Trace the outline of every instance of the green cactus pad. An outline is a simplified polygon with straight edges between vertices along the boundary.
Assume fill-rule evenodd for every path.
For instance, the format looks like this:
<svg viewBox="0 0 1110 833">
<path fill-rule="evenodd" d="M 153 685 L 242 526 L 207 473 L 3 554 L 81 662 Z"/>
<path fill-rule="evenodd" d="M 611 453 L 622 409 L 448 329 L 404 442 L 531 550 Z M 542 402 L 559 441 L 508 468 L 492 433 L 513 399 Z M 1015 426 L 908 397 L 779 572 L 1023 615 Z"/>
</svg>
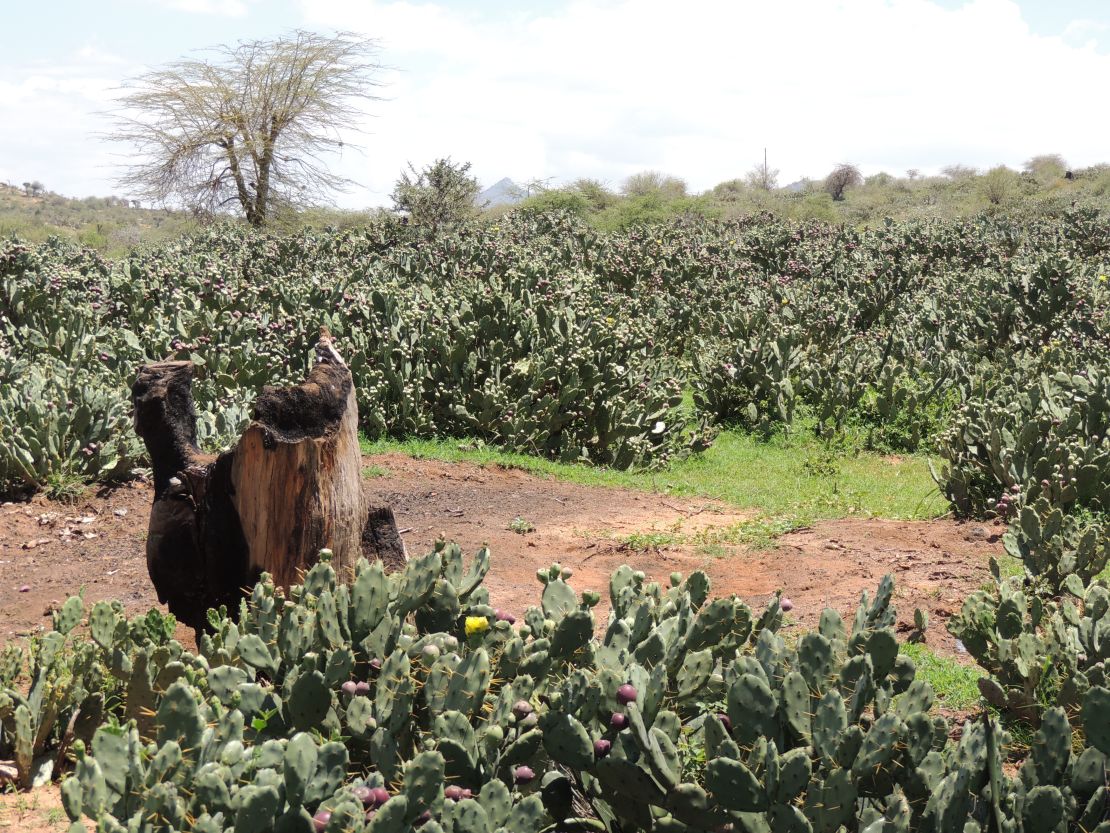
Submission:
<svg viewBox="0 0 1110 833">
<path fill-rule="evenodd" d="M 730 810 L 748 812 L 763 811 L 769 807 L 769 800 L 763 786 L 753 773 L 740 761 L 723 758 L 716 758 L 708 762 L 705 778 L 705 785 L 717 803 Z"/>
<path fill-rule="evenodd" d="M 316 670 L 298 675 L 286 703 L 287 715 L 293 727 L 300 731 L 310 731 L 320 727 L 331 706 L 331 692 L 325 682 L 323 674 Z"/>
<path fill-rule="evenodd" d="M 552 759 L 559 763 L 577 770 L 587 770 L 593 765 L 594 759 L 593 743 L 586 729 L 576 718 L 569 714 L 560 714 L 554 720 L 543 722 L 543 746 Z"/>
</svg>

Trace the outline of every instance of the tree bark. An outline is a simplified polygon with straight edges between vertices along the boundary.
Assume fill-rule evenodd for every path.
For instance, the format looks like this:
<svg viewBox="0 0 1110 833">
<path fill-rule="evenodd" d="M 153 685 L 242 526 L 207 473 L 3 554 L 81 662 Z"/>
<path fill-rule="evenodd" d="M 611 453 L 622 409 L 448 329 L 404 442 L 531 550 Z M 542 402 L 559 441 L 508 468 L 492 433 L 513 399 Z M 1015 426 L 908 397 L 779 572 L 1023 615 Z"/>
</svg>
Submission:
<svg viewBox="0 0 1110 833">
<path fill-rule="evenodd" d="M 303 384 L 287 388 L 266 387 L 254 403 L 251 422 L 234 448 L 217 456 L 202 454 L 196 444 L 195 413 L 191 392 L 194 369 L 191 362 L 163 362 L 142 367 L 132 390 L 136 430 L 146 443 L 154 470 L 155 492 L 147 542 L 147 568 L 160 598 L 175 616 L 199 631 L 205 627 L 207 609 L 224 605 L 234 614 L 243 595 L 265 571 L 281 586 L 288 588 L 316 561 L 321 548 L 333 551 L 332 563 L 342 575 L 362 556 L 381 559 L 389 569 L 403 564 L 406 555 L 390 508 L 368 506 L 362 487 L 356 398 L 351 374 L 325 330 L 316 349 L 317 361 Z"/>
</svg>

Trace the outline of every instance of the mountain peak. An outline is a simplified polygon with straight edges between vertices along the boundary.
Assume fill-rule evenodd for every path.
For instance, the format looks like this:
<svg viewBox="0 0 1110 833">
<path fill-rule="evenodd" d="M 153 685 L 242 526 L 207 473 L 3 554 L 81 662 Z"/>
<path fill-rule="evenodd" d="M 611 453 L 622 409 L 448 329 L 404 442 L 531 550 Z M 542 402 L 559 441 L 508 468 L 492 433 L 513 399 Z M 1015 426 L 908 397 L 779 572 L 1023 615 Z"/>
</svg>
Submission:
<svg viewBox="0 0 1110 833">
<path fill-rule="evenodd" d="M 523 198 L 523 190 L 510 178 L 504 177 L 491 186 L 482 191 L 477 200 L 478 204 L 490 207 L 497 205 L 511 205 L 521 202 Z"/>
</svg>

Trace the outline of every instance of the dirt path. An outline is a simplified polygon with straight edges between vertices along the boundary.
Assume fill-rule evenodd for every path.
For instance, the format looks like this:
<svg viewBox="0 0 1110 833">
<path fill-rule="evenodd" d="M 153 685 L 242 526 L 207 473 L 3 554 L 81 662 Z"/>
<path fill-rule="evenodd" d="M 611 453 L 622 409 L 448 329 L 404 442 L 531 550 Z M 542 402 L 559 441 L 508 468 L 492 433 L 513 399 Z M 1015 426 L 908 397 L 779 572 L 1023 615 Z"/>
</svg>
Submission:
<svg viewBox="0 0 1110 833">
<path fill-rule="evenodd" d="M 1001 553 L 998 528 L 947 521 L 913 522 L 855 519 L 826 522 L 780 537 L 774 549 L 763 551 L 735 543 L 737 527 L 755 516 L 714 501 L 683 500 L 646 492 L 583 486 L 540 478 L 518 470 L 422 460 L 391 453 L 363 460 L 387 473 L 367 482 L 374 500 L 392 505 L 410 553 L 425 552 L 440 535 L 458 541 L 467 554 L 488 543 L 494 557 L 488 584 L 495 605 L 518 613 L 540 598 L 535 569 L 557 561 L 574 569 L 573 586 L 605 591 L 610 572 L 625 562 L 664 582 L 672 571 L 706 570 L 717 594 L 737 593 L 758 610 L 779 587 L 795 602 L 794 626 L 812 625 L 826 604 L 850 617 L 863 590 L 873 591 L 884 572 L 895 573 L 900 621 L 907 626 L 916 606 L 929 610 L 932 623 L 927 642 L 940 652 L 958 654 L 943 625 L 969 591 L 984 584 L 988 555 Z M 151 490 L 147 484 L 135 484 L 89 496 L 70 507 L 38 498 L 30 503 L 0 505 L 0 644 L 48 625 L 51 607 L 84 587 L 87 602 L 118 597 L 130 611 L 141 612 L 157 602 L 146 573 L 144 550 Z M 535 529 L 523 534 L 510 528 L 517 517 Z"/>
</svg>

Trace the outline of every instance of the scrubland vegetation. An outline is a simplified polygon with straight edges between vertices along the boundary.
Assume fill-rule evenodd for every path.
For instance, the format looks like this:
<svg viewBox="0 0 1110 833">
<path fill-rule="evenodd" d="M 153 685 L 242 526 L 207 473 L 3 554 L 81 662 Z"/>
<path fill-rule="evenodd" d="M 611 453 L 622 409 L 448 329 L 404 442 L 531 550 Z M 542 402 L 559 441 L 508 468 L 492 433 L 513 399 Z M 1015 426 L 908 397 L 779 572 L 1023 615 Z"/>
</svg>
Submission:
<svg viewBox="0 0 1110 833">
<path fill-rule="evenodd" d="M 66 239 L 0 243 L 0 483 L 11 494 L 123 478 L 147 463 L 129 422 L 128 389 L 137 365 L 160 358 L 191 358 L 203 371 L 196 392 L 202 443 L 216 449 L 239 431 L 258 388 L 303 377 L 318 325 L 329 327 L 354 374 L 367 441 L 462 438 L 504 451 L 626 476 L 687 466 L 722 436 L 750 447 L 804 437 L 816 476 L 836 477 L 846 456 L 876 452 L 928 456 L 947 509 L 960 517 L 1003 520 L 1014 570 L 1001 568 L 947 625 L 980 666 L 981 708 L 953 741 L 932 689 L 893 634 L 892 583 L 886 579 L 847 624 L 830 611 L 804 636 L 782 630 L 791 605 L 777 596 L 761 611 L 736 598 L 714 598 L 701 572 L 655 582 L 627 567 L 613 575 L 606 608 L 557 565 L 539 570 L 539 604 L 525 611 L 502 611 L 482 584 L 491 556 L 445 545 L 388 577 L 374 564 L 338 577 L 325 558 L 288 594 L 261 580 L 236 618 L 215 610 L 195 652 L 173 640 L 173 621 L 156 612 L 127 621 L 119 604 L 70 601 L 54 614 L 54 631 L 5 650 L 0 667 L 0 750 L 21 786 L 43 781 L 75 761 L 60 789 L 73 829 L 218 831 L 583 830 L 1108 830 L 1110 597 L 1102 574 L 1110 557 L 1110 285 L 1110 224 L 1100 207 L 1106 172 L 1041 175 L 1032 171 L 848 184 L 838 201 L 821 189 L 786 193 L 730 183 L 696 198 L 665 177 L 645 176 L 617 197 L 587 183 L 534 196 L 509 213 L 429 228 L 383 216 L 343 228 L 260 231 L 221 222 L 111 256 Z"/>
</svg>

